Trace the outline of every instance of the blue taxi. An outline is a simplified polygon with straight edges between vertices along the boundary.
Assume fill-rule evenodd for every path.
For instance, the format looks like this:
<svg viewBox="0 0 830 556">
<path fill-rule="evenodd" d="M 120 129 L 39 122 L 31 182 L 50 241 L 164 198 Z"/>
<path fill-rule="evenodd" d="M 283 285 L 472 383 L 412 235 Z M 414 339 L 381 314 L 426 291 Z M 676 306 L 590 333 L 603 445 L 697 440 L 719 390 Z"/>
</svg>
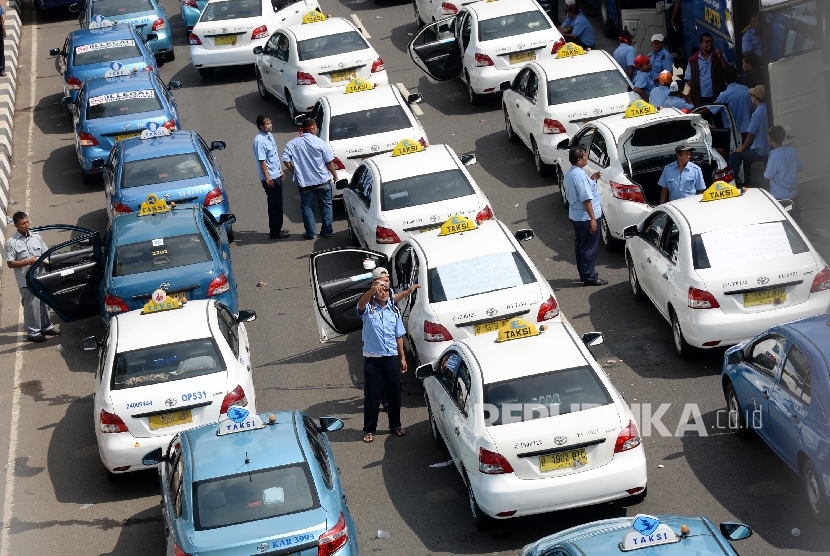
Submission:
<svg viewBox="0 0 830 556">
<path fill-rule="evenodd" d="M 92 183 L 95 175 L 101 174 L 104 160 L 108 157 L 113 145 L 122 140 L 138 136 L 147 131 L 152 135 L 161 135 L 160 126 L 168 132 L 181 128 L 176 102 L 171 90 L 181 89 L 181 82 L 171 81 L 167 86 L 153 72 L 141 72 L 131 75 L 111 78 L 97 77 L 85 81 L 76 99 L 66 96 L 62 100 L 62 104 L 69 106 L 73 112 L 76 151 L 83 174 L 85 183 Z M 96 165 L 92 162 L 101 159 Z"/>
<path fill-rule="evenodd" d="M 103 238 L 96 231 L 69 225 L 51 225 L 39 229 L 62 230 L 71 232 L 74 238 L 50 248 L 27 272 L 27 285 L 34 295 L 46 302 L 64 322 L 69 322 L 99 314 L 106 323 L 114 315 L 142 308 L 155 290 L 162 289 L 180 302 L 195 299 L 213 299 L 224 304 L 234 314 L 238 314 L 237 285 L 231 263 L 231 254 L 224 226 L 234 223 L 235 215 L 227 214 L 217 219 L 202 205 L 186 204 L 172 207 L 156 195 L 148 195 L 139 212 L 123 215 L 113 220 Z"/>
<path fill-rule="evenodd" d="M 110 27 L 90 30 L 84 29 L 69 33 L 62 48 L 50 48 L 50 55 L 58 57 L 57 63 L 64 80 L 64 96 L 68 96 L 75 100 L 85 80 L 95 77 L 113 77 L 129 75 L 141 71 L 158 72 L 156 60 L 141 35 L 131 24 L 119 24 Z"/>
<path fill-rule="evenodd" d="M 181 0 L 180 7 L 182 18 L 187 33 L 190 33 L 193 29 L 198 21 L 204 8 L 208 4 L 207 0 Z"/>
<path fill-rule="evenodd" d="M 108 27 L 120 23 L 132 23 L 144 38 L 157 59 L 164 61 L 173 61 L 175 57 L 173 46 L 172 30 L 165 9 L 158 0 L 85 0 L 69 6 L 70 11 L 77 11 L 81 28 L 91 29 Z"/>
<path fill-rule="evenodd" d="M 225 420 L 185 431 L 175 436 L 166 450 L 158 449 L 145 455 L 144 465 L 158 465 L 162 494 L 162 518 L 167 537 L 167 553 L 184 556 L 197 554 L 236 555 L 267 554 L 301 556 L 358 556 L 357 532 L 349 510 L 327 433 L 342 429 L 343 423 L 339 418 L 325 417 L 316 422 L 302 411 L 254 414 L 239 406 L 231 406 Z"/>
<path fill-rule="evenodd" d="M 146 138 L 137 137 L 118 142 L 112 150 L 103 172 L 105 194 L 107 198 L 107 210 L 110 221 L 118 215 L 137 212 L 148 194 L 155 193 L 169 202 L 200 204 L 209 210 L 218 221 L 222 214 L 230 213 L 230 204 L 221 169 L 212 151 L 225 149 L 224 141 L 212 141 L 209 146 L 195 131 L 177 131 L 171 134 Z M 227 226 L 229 241 L 233 241 L 232 227 Z"/>
<path fill-rule="evenodd" d="M 693 554 L 739 556 L 729 542 L 747 539 L 753 532 L 747 525 L 728 522 L 715 526 L 707 517 L 686 517 L 674 515 L 653 516 L 639 513 L 635 516 L 602 520 L 578 526 L 547 536 L 522 548 L 521 556 L 570 556 L 574 555 L 591 556 L 601 555 L 660 556 L 685 556 Z"/>
<path fill-rule="evenodd" d="M 727 350 L 722 369 L 722 383 L 727 406 L 728 426 L 740 438 L 747 438 L 753 430 L 803 481 L 807 501 L 813 516 L 819 523 L 830 524 L 830 365 L 830 314 L 824 314 L 767 329 L 752 339 Z M 830 281 L 830 273 L 824 273 L 824 281 Z"/>
</svg>

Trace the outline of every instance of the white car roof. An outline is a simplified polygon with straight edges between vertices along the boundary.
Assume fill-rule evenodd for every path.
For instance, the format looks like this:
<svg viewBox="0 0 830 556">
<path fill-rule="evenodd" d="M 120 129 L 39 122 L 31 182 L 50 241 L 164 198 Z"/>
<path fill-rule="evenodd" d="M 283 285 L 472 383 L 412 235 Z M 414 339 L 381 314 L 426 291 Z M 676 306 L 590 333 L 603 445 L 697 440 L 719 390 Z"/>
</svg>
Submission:
<svg viewBox="0 0 830 556">
<path fill-rule="evenodd" d="M 533 11 L 542 11 L 540 5 L 534 0 L 495 0 L 491 1 L 484 0 L 472 3 L 464 6 L 475 12 L 477 19 L 482 20 L 497 18 L 512 14 Z"/>
<path fill-rule="evenodd" d="M 336 34 L 351 31 L 357 31 L 353 24 L 344 18 L 334 17 L 322 21 L 306 24 L 295 24 L 280 29 L 288 31 L 299 41 L 317 37 Z"/>
<path fill-rule="evenodd" d="M 400 105 L 400 98 L 393 88 L 395 86 L 391 85 L 379 85 L 370 90 L 352 93 L 332 94 L 325 97 L 328 101 L 330 108 L 330 113 L 332 116 L 349 113 L 374 107 L 380 107 Z"/>
<path fill-rule="evenodd" d="M 410 242 L 418 243 L 426 256 L 426 263 L 429 268 L 433 268 L 455 261 L 459 261 L 495 253 L 511 252 L 516 250 L 510 238 L 510 231 L 499 221 L 495 220 L 483 221 L 475 230 L 443 236 L 439 236 L 439 230 L 425 232 L 409 238 Z"/>
<path fill-rule="evenodd" d="M 696 195 L 667 203 L 683 215 L 688 221 L 692 234 L 697 234 L 769 222 L 780 221 L 785 219 L 781 206 L 765 191 L 758 189 L 750 189 L 739 197 L 728 198 L 715 201 L 701 202 L 701 197 Z"/>
<path fill-rule="evenodd" d="M 669 108 L 665 107 L 654 114 L 646 115 L 630 118 L 625 118 L 623 114 L 610 115 L 605 117 L 596 119 L 592 123 L 605 125 L 612 133 L 614 137 L 618 138 L 629 129 L 645 126 L 650 124 L 673 119 L 690 119 L 699 118 L 699 115 L 695 115 L 685 114 L 674 108 Z"/>
<path fill-rule="evenodd" d="M 460 167 L 460 162 L 450 147 L 442 144 L 428 146 L 422 151 L 394 157 L 391 152 L 382 154 L 372 157 L 366 161 L 374 165 L 380 175 L 382 181 L 386 182 L 413 176 L 437 172 Z M 418 141 L 419 138 L 410 138 Z"/>
<path fill-rule="evenodd" d="M 553 56 L 537 60 L 534 64 L 540 67 L 546 75 L 549 81 L 578 75 L 594 73 L 615 69 L 619 70 L 619 67 L 611 55 L 601 50 L 590 50 L 581 55 L 563 58 L 559 58 Z"/>
<path fill-rule="evenodd" d="M 117 352 L 121 353 L 158 345 L 162 345 L 191 340 L 213 337 L 208 322 L 208 309 L 212 309 L 213 300 L 194 300 L 186 302 L 181 309 L 171 310 L 147 314 L 141 314 L 141 310 L 135 310 L 115 316 L 118 324 Z"/>
</svg>

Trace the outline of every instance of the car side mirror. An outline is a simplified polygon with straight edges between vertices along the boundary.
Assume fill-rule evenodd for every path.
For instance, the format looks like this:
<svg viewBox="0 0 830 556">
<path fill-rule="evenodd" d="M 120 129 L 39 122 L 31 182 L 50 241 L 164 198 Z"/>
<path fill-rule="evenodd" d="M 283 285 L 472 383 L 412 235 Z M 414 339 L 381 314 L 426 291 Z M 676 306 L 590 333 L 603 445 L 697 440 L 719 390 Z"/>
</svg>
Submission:
<svg viewBox="0 0 830 556">
<path fill-rule="evenodd" d="M 168 88 L 171 90 L 178 90 L 182 88 L 182 84 L 181 81 L 173 80 L 168 83 Z"/>
<path fill-rule="evenodd" d="M 263 47 L 261 46 L 256 46 L 253 50 L 253 54 L 257 55 L 261 55 L 263 52 Z"/>
<path fill-rule="evenodd" d="M 149 33 L 146 38 L 146 42 L 152 41 L 154 40 L 158 40 L 159 37 L 158 34 L 154 33 Z"/>
<path fill-rule="evenodd" d="M 556 148 L 559 150 L 567 150 L 569 147 L 570 143 L 570 139 L 564 139 L 558 143 Z"/>
<path fill-rule="evenodd" d="M 59 48 L 51 48 L 49 52 L 50 56 L 57 56 L 61 54 L 61 49 Z"/>
<path fill-rule="evenodd" d="M 468 153 L 461 155 L 460 160 L 465 166 L 469 166 L 473 165 L 477 163 L 477 159 L 475 153 Z"/>
<path fill-rule="evenodd" d="M 142 464 L 146 466 L 155 466 L 165 460 L 163 455 L 162 448 L 158 448 L 146 453 L 142 458 Z"/>
<path fill-rule="evenodd" d="M 638 231 L 637 226 L 628 226 L 630 227 L 626 227 L 623 231 L 623 237 L 626 239 L 630 239 L 638 236 Z"/>
<path fill-rule="evenodd" d="M 72 13 L 78 13 L 80 9 L 80 5 L 79 3 L 76 3 L 69 5 L 67 9 Z"/>
<path fill-rule="evenodd" d="M 728 522 L 723 522 L 719 527 L 722 534 L 728 539 L 732 541 L 743 540 L 750 537 L 753 533 L 750 527 L 744 524 Z"/>
<path fill-rule="evenodd" d="M 93 351 L 97 350 L 100 346 L 100 342 L 96 336 L 92 336 L 86 338 L 82 340 L 82 349 L 85 351 Z"/>
<path fill-rule="evenodd" d="M 778 200 L 778 202 L 786 212 L 791 212 L 794 205 L 793 201 L 788 199 L 784 199 L 782 200 Z"/>
<path fill-rule="evenodd" d="M 499 86 L 499 90 L 503 92 L 511 89 L 511 82 L 509 81 L 502 81 Z"/>
<path fill-rule="evenodd" d="M 427 364 L 416 367 L 415 376 L 418 379 L 423 380 L 435 374 L 434 368 L 432 364 Z"/>
<path fill-rule="evenodd" d="M 257 316 L 255 311 L 251 310 L 240 310 L 238 315 L 236 319 L 238 323 L 239 322 L 251 322 L 256 320 Z"/>
<path fill-rule="evenodd" d="M 604 343 L 604 336 L 602 332 L 593 331 L 584 333 L 581 338 L 583 342 L 587 347 L 591 347 L 599 345 Z"/>
<path fill-rule="evenodd" d="M 409 94 L 407 100 L 408 104 L 416 104 L 422 102 L 422 95 L 419 93 L 415 93 L 413 94 Z"/>
<path fill-rule="evenodd" d="M 745 355 L 743 350 L 739 349 L 729 353 L 727 356 L 727 363 L 731 365 L 737 365 L 743 362 Z"/>
<path fill-rule="evenodd" d="M 212 141 L 210 145 L 210 151 L 219 150 L 225 150 L 226 146 L 226 142 L 219 140 L 215 141 Z"/>
<path fill-rule="evenodd" d="M 344 422 L 340 418 L 332 417 L 321 417 L 319 423 L 319 427 L 321 431 L 326 432 L 333 432 L 344 428 Z"/>
<path fill-rule="evenodd" d="M 301 126 L 304 119 L 305 119 L 305 115 L 303 114 L 298 114 L 294 119 L 295 126 L 296 125 Z"/>
<path fill-rule="evenodd" d="M 220 225 L 230 225 L 236 222 L 236 218 L 234 214 L 232 214 L 226 213 L 228 214 L 223 214 L 220 216 L 218 221 Z"/>
<path fill-rule="evenodd" d="M 349 184 L 349 180 L 345 179 L 339 179 L 335 184 L 335 188 L 338 190 L 342 190 L 348 188 Z"/>
<path fill-rule="evenodd" d="M 105 162 L 102 158 L 98 158 L 93 160 L 92 159 L 91 165 L 93 169 L 100 169 L 104 167 L 105 166 Z"/>
<path fill-rule="evenodd" d="M 514 237 L 520 242 L 528 241 L 534 238 L 535 234 L 532 229 L 521 229 L 514 232 Z"/>
<path fill-rule="evenodd" d="M 66 97 L 62 97 L 60 103 L 65 106 L 69 106 L 75 103 L 71 96 L 64 96 Z"/>
</svg>

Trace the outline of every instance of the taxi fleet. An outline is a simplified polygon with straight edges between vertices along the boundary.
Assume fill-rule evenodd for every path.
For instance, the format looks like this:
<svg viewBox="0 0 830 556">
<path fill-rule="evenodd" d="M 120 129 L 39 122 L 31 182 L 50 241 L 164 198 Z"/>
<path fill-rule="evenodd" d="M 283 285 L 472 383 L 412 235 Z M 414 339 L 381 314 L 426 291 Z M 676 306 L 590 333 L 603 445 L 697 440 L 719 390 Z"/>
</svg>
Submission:
<svg viewBox="0 0 830 556">
<path fill-rule="evenodd" d="M 172 61 L 176 58 L 173 46 L 172 29 L 169 23 L 166 11 L 161 3 L 156 0 L 84 0 L 80 3 L 69 5 L 69 11 L 77 11 L 80 27 L 87 29 L 100 29 L 110 27 L 119 23 L 133 25 L 147 42 L 155 57 L 161 61 Z"/>
</svg>

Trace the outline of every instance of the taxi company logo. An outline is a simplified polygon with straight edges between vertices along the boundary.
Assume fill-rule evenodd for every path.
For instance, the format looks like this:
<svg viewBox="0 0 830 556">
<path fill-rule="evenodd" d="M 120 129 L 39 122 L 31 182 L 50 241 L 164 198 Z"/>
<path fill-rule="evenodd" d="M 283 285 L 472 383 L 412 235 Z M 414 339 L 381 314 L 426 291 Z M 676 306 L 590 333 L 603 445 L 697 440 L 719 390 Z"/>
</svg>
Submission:
<svg viewBox="0 0 830 556">
<path fill-rule="evenodd" d="M 494 308 L 490 308 L 486 310 L 486 314 L 491 317 L 497 314 L 498 312 L 498 310 Z"/>
<path fill-rule="evenodd" d="M 759 285 L 766 285 L 770 281 L 768 277 L 764 276 L 762 276 L 758 278 L 757 281 Z"/>
<path fill-rule="evenodd" d="M 563 436 L 558 436 L 554 438 L 554 442 L 555 444 L 561 446 L 567 443 L 567 437 Z"/>
<path fill-rule="evenodd" d="M 259 553 L 263 553 L 267 551 L 270 545 L 266 542 L 262 542 L 257 545 L 257 552 Z"/>
<path fill-rule="evenodd" d="M 228 410 L 227 415 L 229 419 L 236 423 L 243 423 L 250 413 L 249 410 L 237 406 L 233 406 Z"/>
<path fill-rule="evenodd" d="M 166 407 L 173 407 L 177 404 L 177 400 L 174 398 L 170 398 L 164 401 Z"/>
</svg>

